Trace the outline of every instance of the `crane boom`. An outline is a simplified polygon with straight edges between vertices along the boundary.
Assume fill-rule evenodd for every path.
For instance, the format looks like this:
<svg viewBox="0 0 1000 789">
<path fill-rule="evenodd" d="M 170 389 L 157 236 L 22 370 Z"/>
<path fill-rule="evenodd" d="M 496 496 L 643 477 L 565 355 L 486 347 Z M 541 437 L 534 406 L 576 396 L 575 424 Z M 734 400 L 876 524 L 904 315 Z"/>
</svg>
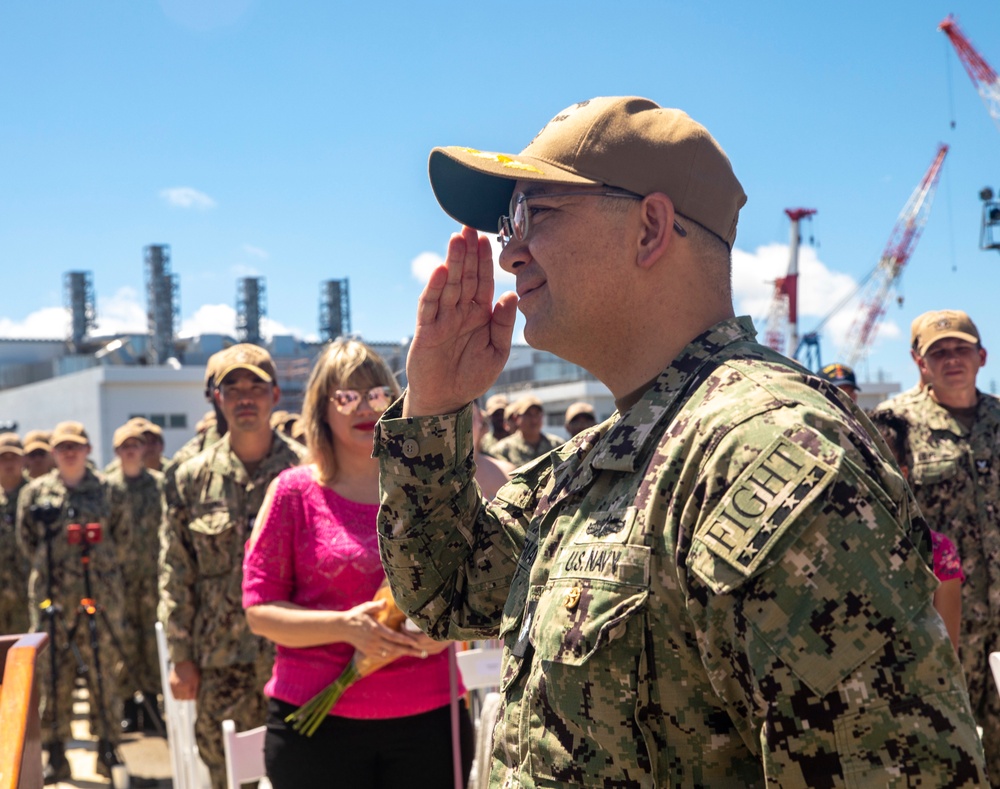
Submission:
<svg viewBox="0 0 1000 789">
<path fill-rule="evenodd" d="M 949 15 L 937 26 L 948 37 L 996 125 L 1000 130 L 1000 80 L 997 73 L 975 48 L 959 27 L 953 15 Z"/>
<path fill-rule="evenodd" d="M 885 312 L 885 303 L 891 290 L 898 280 L 916 245 L 926 223 L 948 146 L 941 144 L 931 165 L 905 205 L 899 216 L 880 259 L 860 295 L 860 310 L 853 323 L 847 339 L 845 358 L 848 364 L 853 366 L 865 356 L 875 338 L 880 320 Z"/>
</svg>

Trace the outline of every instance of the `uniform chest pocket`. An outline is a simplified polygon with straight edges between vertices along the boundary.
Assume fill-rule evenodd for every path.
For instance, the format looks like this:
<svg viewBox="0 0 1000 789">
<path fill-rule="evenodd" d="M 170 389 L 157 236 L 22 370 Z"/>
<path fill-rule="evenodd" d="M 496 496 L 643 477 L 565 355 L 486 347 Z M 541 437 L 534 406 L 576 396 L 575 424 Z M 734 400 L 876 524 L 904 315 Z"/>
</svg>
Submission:
<svg viewBox="0 0 1000 789">
<path fill-rule="evenodd" d="M 624 635 L 630 620 L 642 609 L 649 595 L 649 548 L 628 544 L 608 544 L 597 541 L 592 543 L 574 544 L 562 550 L 538 599 L 530 626 L 529 638 L 539 659 L 569 666 L 582 666 L 594 653 Z"/>
<path fill-rule="evenodd" d="M 235 566 L 242 566 L 242 536 L 227 512 L 223 510 L 205 513 L 191 521 L 189 527 L 199 569 L 199 573 L 202 578 L 218 577 L 229 574 Z"/>
<path fill-rule="evenodd" d="M 911 472 L 911 478 L 914 486 L 933 485 L 944 483 L 954 478 L 960 470 L 960 458 L 956 456 L 949 458 L 936 458 L 931 460 L 915 462 Z"/>
<path fill-rule="evenodd" d="M 572 580 L 566 579 L 549 584 L 539 600 L 529 634 L 529 638 L 539 659 L 569 666 L 581 666 L 599 650 L 624 635 L 629 621 L 643 606 L 648 597 L 648 589 L 602 580 Z"/>
</svg>

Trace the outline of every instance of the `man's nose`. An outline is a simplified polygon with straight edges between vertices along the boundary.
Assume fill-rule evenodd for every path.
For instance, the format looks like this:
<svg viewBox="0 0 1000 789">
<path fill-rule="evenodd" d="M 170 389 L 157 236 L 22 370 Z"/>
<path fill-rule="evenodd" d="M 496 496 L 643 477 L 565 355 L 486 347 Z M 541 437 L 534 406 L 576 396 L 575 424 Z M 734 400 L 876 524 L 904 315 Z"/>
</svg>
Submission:
<svg viewBox="0 0 1000 789">
<path fill-rule="evenodd" d="M 511 237 L 506 246 L 502 249 L 498 259 L 498 263 L 503 270 L 509 273 L 515 273 L 516 269 L 528 262 L 527 246 L 523 240 L 520 241 Z"/>
</svg>

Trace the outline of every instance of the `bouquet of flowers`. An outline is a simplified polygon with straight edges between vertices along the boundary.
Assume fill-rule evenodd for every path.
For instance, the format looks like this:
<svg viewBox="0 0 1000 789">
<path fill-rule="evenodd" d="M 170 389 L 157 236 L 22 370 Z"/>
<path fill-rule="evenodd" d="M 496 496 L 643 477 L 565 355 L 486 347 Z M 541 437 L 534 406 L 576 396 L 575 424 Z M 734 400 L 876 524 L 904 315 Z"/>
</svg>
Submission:
<svg viewBox="0 0 1000 789">
<path fill-rule="evenodd" d="M 350 663 L 336 680 L 292 713 L 286 717 L 285 721 L 292 724 L 295 731 L 308 736 L 312 736 L 348 687 L 359 679 L 372 673 L 391 662 L 396 658 L 363 654 L 356 651 Z M 373 600 L 383 600 L 386 604 L 372 616 L 381 624 L 393 630 L 399 630 L 406 620 L 406 616 L 396 605 L 387 581 L 384 581 L 374 595 Z"/>
</svg>

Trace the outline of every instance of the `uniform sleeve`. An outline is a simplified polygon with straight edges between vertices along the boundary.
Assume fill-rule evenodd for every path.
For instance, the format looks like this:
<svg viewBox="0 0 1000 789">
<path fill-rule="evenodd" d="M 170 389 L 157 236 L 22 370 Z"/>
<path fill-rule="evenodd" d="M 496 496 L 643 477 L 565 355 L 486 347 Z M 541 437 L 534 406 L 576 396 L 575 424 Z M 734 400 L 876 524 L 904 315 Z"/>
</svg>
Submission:
<svg viewBox="0 0 1000 789">
<path fill-rule="evenodd" d="M 123 485 L 118 485 L 109 481 L 105 483 L 109 513 L 108 525 L 109 529 L 109 536 L 115 548 L 116 556 L 123 567 L 129 560 L 130 553 L 133 549 L 132 530 L 132 525 L 135 521 L 135 515 L 129 502 Z"/>
<path fill-rule="evenodd" d="M 195 659 L 192 637 L 197 601 L 195 581 L 197 571 L 196 558 L 187 527 L 189 519 L 183 496 L 184 475 L 180 473 L 179 477 L 169 478 L 165 488 L 164 516 L 160 527 L 159 591 L 158 618 L 164 624 L 170 658 L 175 663 Z"/>
<path fill-rule="evenodd" d="M 379 513 L 379 537 L 382 562 L 398 605 L 429 634 L 438 639 L 495 638 L 518 556 L 524 544 L 525 524 L 533 506 L 527 485 L 513 483 L 502 488 L 493 504 L 487 506 L 474 480 L 471 406 L 451 416 L 400 419 L 401 400 L 385 412 L 376 429 L 375 454 L 380 464 L 381 507 Z"/>
<path fill-rule="evenodd" d="M 283 474 L 272 482 L 258 515 L 252 535 L 248 543 L 243 565 L 243 609 L 266 603 L 291 600 L 295 585 L 294 559 L 297 532 L 305 519 L 304 507 L 301 495 L 287 484 L 287 477 Z"/>
<path fill-rule="evenodd" d="M 39 545 L 40 537 L 37 524 L 31 511 L 31 507 L 35 499 L 33 490 L 28 485 L 20 491 L 17 502 L 16 515 L 15 537 L 20 551 L 29 563 L 33 563 Z"/>
<path fill-rule="evenodd" d="M 705 492 L 688 559 L 690 606 L 703 659 L 715 690 L 751 751 L 759 755 L 769 785 L 814 785 L 816 775 L 838 776 L 859 786 L 896 786 L 900 764 L 928 785 L 946 785 L 960 775 L 976 786 L 982 757 L 956 657 L 930 602 L 935 583 L 920 546 L 923 523 L 910 517 L 916 508 L 895 472 L 860 454 L 835 426 L 827 433 L 801 424 L 783 426 L 781 414 L 763 431 L 751 423 L 734 428 L 706 461 L 700 486 Z"/>
</svg>

